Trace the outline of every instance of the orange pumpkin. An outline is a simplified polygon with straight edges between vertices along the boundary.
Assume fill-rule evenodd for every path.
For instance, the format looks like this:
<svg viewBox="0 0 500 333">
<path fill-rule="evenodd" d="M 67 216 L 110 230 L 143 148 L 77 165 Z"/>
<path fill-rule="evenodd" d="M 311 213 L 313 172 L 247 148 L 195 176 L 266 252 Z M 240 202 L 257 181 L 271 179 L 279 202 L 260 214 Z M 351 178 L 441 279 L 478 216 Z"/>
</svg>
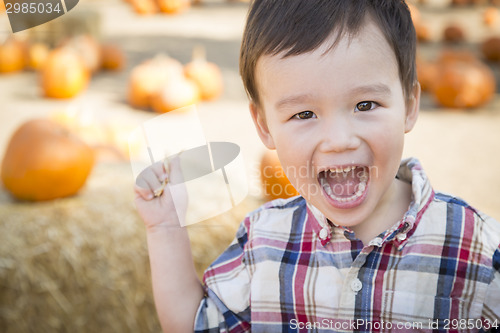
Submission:
<svg viewBox="0 0 500 333">
<path fill-rule="evenodd" d="M 192 1 L 188 0 L 157 0 L 157 3 L 159 8 L 161 12 L 169 14 L 177 14 L 182 12 L 186 10 L 190 7 Z"/>
<path fill-rule="evenodd" d="M 142 108 L 149 108 L 153 97 L 168 81 L 183 76 L 183 66 L 178 60 L 165 56 L 160 55 L 152 59 L 148 60 L 137 66 L 131 72 L 129 80 L 129 89 L 128 98 L 129 102 L 133 107 Z"/>
<path fill-rule="evenodd" d="M 485 58 L 490 61 L 496 62 L 500 62 L 500 37 L 491 37 L 481 43 L 481 50 Z"/>
<path fill-rule="evenodd" d="M 279 198 L 288 198 L 299 194 L 290 182 L 286 176 L 278 158 L 276 151 L 269 150 L 264 153 L 261 160 L 260 170 L 261 172 L 261 179 L 264 191 L 264 196 L 269 200 L 273 200 Z"/>
<path fill-rule="evenodd" d="M 443 38 L 446 42 L 453 43 L 459 43 L 465 41 L 465 34 L 464 29 L 460 26 L 456 24 L 451 24 L 446 27 L 445 28 L 443 32 Z"/>
<path fill-rule="evenodd" d="M 31 45 L 30 45 L 28 49 L 28 53 L 27 58 L 28 66 L 32 69 L 37 70 L 41 69 L 47 58 L 50 52 L 50 50 L 47 44 L 41 43 L 35 43 Z"/>
<path fill-rule="evenodd" d="M 181 76 L 180 76 L 175 80 L 169 80 L 160 91 L 159 91 L 153 96 L 152 103 L 152 107 L 155 112 L 164 113 L 196 103 L 200 101 L 200 93 L 196 84 L 191 80 Z"/>
<path fill-rule="evenodd" d="M 59 48 L 50 52 L 44 65 L 41 70 L 41 76 L 42 86 L 45 96 L 53 98 L 72 98 L 86 88 L 90 79 L 90 74 L 82 59 L 73 51 L 67 48 Z"/>
<path fill-rule="evenodd" d="M 497 24 L 500 19 L 500 12 L 497 8 L 493 7 L 487 7 L 483 13 L 483 20 L 484 24 L 488 27 L 493 27 Z"/>
<path fill-rule="evenodd" d="M 130 0 L 131 3 L 135 12 L 141 15 L 150 15 L 158 12 L 158 7 L 155 1 L 153 0 Z"/>
<path fill-rule="evenodd" d="M 25 65 L 25 48 L 22 42 L 10 36 L 4 43 L 0 45 L 0 73 L 8 73 L 20 71 L 24 69 Z"/>
<path fill-rule="evenodd" d="M 206 60 L 204 48 L 200 47 L 193 50 L 193 60 L 184 67 L 184 72 L 187 77 L 195 82 L 199 88 L 202 100 L 213 100 L 219 97 L 223 91 L 223 81 L 220 69 L 215 63 L 209 62 Z"/>
<path fill-rule="evenodd" d="M 428 25 L 424 22 L 421 22 L 417 24 L 416 23 L 415 27 L 417 39 L 420 42 L 427 42 L 431 41 L 432 37 L 431 32 Z"/>
<path fill-rule="evenodd" d="M 84 185 L 92 169 L 94 162 L 94 157 L 92 149 L 61 126 L 47 119 L 34 119 L 23 124 L 15 131 L 8 144 L 2 163 L 1 178 L 6 189 L 16 198 L 22 200 L 38 201 L 47 200 L 73 195 Z"/>
<path fill-rule="evenodd" d="M 439 72 L 435 79 L 433 93 L 436 101 L 442 106 L 452 108 L 476 108 L 490 101 L 494 94 L 496 89 L 496 85 L 495 78 L 490 68 L 478 60 L 474 61 L 469 61 L 456 59 L 445 62 L 441 62 Z"/>
<path fill-rule="evenodd" d="M 105 44 L 101 46 L 101 58 L 102 60 L 101 67 L 106 70 L 110 70 L 114 71 L 123 69 L 125 62 L 125 57 L 123 51 L 118 47 L 114 45 L 109 44 Z"/>
</svg>

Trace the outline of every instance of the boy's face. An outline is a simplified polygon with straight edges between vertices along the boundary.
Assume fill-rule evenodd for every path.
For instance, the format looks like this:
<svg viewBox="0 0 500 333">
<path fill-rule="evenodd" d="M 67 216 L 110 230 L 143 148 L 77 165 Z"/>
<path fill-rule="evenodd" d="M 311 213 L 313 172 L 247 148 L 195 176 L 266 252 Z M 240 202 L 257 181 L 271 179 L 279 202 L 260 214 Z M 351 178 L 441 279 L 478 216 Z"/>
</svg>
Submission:
<svg viewBox="0 0 500 333">
<path fill-rule="evenodd" d="M 292 184 L 305 198 L 336 224 L 351 227 L 359 226 L 371 216 L 384 213 L 394 198 L 396 185 L 395 177 L 401 160 L 405 133 L 412 129 L 418 115 L 419 89 L 415 89 L 414 96 L 406 103 L 398 73 L 398 67 L 394 53 L 379 28 L 370 22 L 352 39 L 342 38 L 333 50 L 327 50 L 332 40 L 328 40 L 315 51 L 285 58 L 281 55 L 261 57 L 257 63 L 256 74 L 261 103 L 260 109 L 251 103 L 251 111 L 261 139 L 268 148 L 275 148 L 285 171 Z"/>
</svg>

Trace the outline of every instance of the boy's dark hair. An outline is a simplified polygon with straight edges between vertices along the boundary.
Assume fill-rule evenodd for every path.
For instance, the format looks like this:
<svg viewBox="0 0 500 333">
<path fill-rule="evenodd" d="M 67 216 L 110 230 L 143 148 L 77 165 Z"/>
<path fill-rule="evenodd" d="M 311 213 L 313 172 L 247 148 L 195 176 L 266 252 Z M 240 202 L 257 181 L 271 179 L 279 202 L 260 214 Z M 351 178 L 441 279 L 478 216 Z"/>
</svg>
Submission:
<svg viewBox="0 0 500 333">
<path fill-rule="evenodd" d="M 417 79 L 415 66 L 416 48 L 416 36 L 409 9 L 404 0 L 254 0 L 251 5 L 248 16 L 240 52 L 240 71 L 246 91 L 250 98 L 255 104 L 260 105 L 260 101 L 255 76 L 256 65 L 259 58 L 264 55 L 275 55 L 284 51 L 284 57 L 306 53 L 314 50 L 322 44 L 333 32 L 337 33 L 333 48 L 342 36 L 354 36 L 362 27 L 368 16 L 380 28 L 393 50 L 397 60 L 400 78 L 406 100 L 410 97 Z"/>
</svg>

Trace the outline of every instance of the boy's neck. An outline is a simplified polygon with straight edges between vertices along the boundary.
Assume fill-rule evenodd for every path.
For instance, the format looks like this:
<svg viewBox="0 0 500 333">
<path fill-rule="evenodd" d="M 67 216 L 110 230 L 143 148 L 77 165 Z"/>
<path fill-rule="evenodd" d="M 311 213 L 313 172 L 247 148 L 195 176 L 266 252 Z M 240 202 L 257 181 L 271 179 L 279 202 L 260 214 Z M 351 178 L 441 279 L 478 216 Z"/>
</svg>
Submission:
<svg viewBox="0 0 500 333">
<path fill-rule="evenodd" d="M 408 209 L 411 202 L 412 194 L 411 184 L 395 178 L 388 192 L 388 196 L 383 200 L 368 219 L 360 225 L 351 228 L 355 233 L 356 237 L 362 241 L 365 246 L 374 238 L 394 225 L 397 221 L 401 220 Z"/>
</svg>

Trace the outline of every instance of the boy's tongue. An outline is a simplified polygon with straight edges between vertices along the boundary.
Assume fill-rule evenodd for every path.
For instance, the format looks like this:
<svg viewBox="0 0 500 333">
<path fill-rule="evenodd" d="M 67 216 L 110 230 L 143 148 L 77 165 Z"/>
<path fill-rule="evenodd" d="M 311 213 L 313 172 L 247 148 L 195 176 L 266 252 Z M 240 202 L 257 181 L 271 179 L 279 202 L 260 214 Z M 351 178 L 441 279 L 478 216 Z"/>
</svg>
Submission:
<svg viewBox="0 0 500 333">
<path fill-rule="evenodd" d="M 338 197 L 349 197 L 355 194 L 358 189 L 360 182 L 359 174 L 363 172 L 362 168 L 358 167 L 348 172 L 333 172 L 328 170 L 321 173 L 319 177 L 323 177 L 329 185 L 334 195 Z"/>
</svg>

